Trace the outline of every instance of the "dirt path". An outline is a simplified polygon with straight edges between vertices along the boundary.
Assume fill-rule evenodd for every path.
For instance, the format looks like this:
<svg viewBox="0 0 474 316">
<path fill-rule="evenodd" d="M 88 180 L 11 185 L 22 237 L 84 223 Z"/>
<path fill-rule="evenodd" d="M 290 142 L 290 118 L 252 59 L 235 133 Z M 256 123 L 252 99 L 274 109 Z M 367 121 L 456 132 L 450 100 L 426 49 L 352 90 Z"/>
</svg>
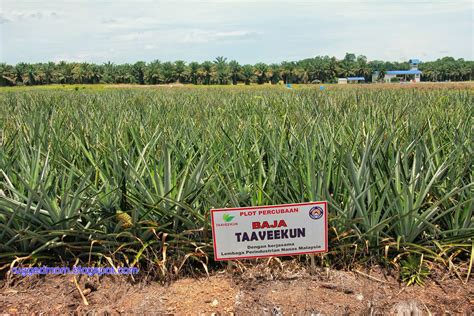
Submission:
<svg viewBox="0 0 474 316">
<path fill-rule="evenodd" d="M 77 312 L 81 314 L 94 311 L 99 314 L 123 315 L 140 314 L 205 314 L 209 315 L 213 313 L 246 315 L 313 314 L 386 314 L 404 310 L 419 311 L 424 314 L 433 313 L 452 313 L 474 314 L 474 282 L 464 284 L 456 279 L 450 278 L 427 281 L 425 287 L 414 286 L 407 288 L 399 284 L 394 277 L 387 276 L 371 271 L 369 277 L 361 273 L 338 271 L 322 271 L 314 275 L 309 275 L 304 269 L 271 271 L 259 268 L 252 268 L 236 275 L 232 275 L 224 271 L 216 273 L 208 278 L 184 278 L 165 285 L 155 282 L 132 284 L 121 277 L 109 276 L 100 278 L 82 276 L 78 283 L 81 288 L 89 305 L 85 305 L 75 284 L 73 276 L 62 276 L 28 277 L 16 280 L 14 285 L 7 285 L 4 279 L 1 284 L 0 295 L 0 315 L 33 314 L 31 313 L 60 314 L 67 312 Z"/>
</svg>

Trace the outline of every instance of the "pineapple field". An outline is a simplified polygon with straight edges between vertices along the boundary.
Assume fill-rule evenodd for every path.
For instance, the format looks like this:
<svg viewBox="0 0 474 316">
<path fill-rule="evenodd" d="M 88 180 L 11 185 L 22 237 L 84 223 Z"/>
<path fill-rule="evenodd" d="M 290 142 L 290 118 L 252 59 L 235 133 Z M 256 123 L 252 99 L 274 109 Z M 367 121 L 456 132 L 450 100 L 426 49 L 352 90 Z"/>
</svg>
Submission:
<svg viewBox="0 0 474 316">
<path fill-rule="evenodd" d="M 37 264 L 59 260 L 71 263 L 75 261 L 134 266 L 153 271 L 160 278 L 182 271 L 214 267 L 209 214 L 210 208 L 267 205 L 322 200 L 329 202 L 329 253 L 317 257 L 321 266 L 347 267 L 359 262 L 397 266 L 402 262 L 417 269 L 425 261 L 440 264 L 466 278 L 471 273 L 473 253 L 473 129 L 474 99 L 470 86 L 453 89 L 381 89 L 339 88 L 333 86 L 325 90 L 303 87 L 291 90 L 280 87 L 234 87 L 134 89 L 6 90 L 1 93 L 0 210 L 0 262 Z"/>
</svg>

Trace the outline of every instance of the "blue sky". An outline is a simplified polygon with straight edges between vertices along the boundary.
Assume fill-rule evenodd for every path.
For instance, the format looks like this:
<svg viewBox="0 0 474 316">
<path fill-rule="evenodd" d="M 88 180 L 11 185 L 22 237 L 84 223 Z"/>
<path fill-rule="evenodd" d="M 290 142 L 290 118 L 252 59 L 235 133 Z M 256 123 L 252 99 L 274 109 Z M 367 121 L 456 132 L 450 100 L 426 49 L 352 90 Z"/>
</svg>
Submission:
<svg viewBox="0 0 474 316">
<path fill-rule="evenodd" d="M 370 60 L 377 59 L 403 61 L 415 57 L 424 60 L 431 60 L 448 55 L 457 58 L 473 59 L 474 2 L 470 0 L 399 1 L 393 0 L 323 0 L 318 1 L 300 0 L 289 1 L 207 0 L 164 1 L 137 0 L 0 0 L 0 62 L 15 63 L 19 62 L 70 61 L 84 61 L 100 63 L 110 61 L 117 63 L 132 62 L 139 60 L 150 61 L 155 59 L 195 61 L 212 60 L 217 56 L 224 56 L 242 63 L 275 62 L 325 55 L 342 58 L 347 51 L 365 55 Z"/>
</svg>

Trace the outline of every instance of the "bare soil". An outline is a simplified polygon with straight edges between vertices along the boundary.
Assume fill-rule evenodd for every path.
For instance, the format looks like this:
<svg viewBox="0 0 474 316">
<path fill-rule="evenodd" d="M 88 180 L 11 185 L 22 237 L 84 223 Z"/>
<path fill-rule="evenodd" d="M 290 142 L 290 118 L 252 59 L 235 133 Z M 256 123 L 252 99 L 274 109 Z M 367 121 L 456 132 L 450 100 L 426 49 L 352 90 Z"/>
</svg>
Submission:
<svg viewBox="0 0 474 316">
<path fill-rule="evenodd" d="M 285 314 L 312 315 L 323 314 L 334 315 L 349 314 L 380 315 L 409 313 L 406 315 L 430 314 L 474 314 L 474 283 L 470 281 L 466 283 L 456 278 L 434 273 L 431 279 L 427 280 L 424 287 L 416 286 L 407 287 L 399 282 L 396 275 L 388 275 L 377 269 L 367 271 L 355 270 L 351 272 L 325 269 L 311 274 L 304 267 L 288 264 L 279 267 L 257 266 L 240 271 L 219 271 L 208 277 L 192 278 L 182 278 L 165 284 L 157 281 L 137 282 L 123 276 L 83 276 L 77 277 L 78 285 L 83 292 L 85 301 L 81 296 L 72 275 L 18 277 L 0 281 L 0 315 L 34 314 L 39 315 L 63 314 L 67 313 L 95 315 L 171 315 L 233 314 L 244 315 L 278 315 Z"/>
</svg>

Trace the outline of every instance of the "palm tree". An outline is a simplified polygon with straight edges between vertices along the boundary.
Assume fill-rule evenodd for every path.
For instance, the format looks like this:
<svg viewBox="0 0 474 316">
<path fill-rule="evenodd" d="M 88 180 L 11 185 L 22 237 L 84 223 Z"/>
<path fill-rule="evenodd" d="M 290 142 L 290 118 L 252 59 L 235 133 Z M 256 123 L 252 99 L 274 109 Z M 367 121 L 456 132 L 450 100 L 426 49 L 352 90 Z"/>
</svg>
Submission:
<svg viewBox="0 0 474 316">
<path fill-rule="evenodd" d="M 360 54 L 357 58 L 356 63 L 356 75 L 359 76 L 367 78 L 369 77 L 371 73 L 371 69 L 369 67 L 367 63 L 367 59 L 365 56 L 361 55 Z"/>
<path fill-rule="evenodd" d="M 93 64 L 92 64 L 90 68 L 90 83 L 94 84 L 99 83 L 100 83 L 103 75 L 102 69 L 99 65 Z"/>
<path fill-rule="evenodd" d="M 301 79 L 304 84 L 306 84 L 311 81 L 312 76 L 312 72 L 314 72 L 314 63 L 313 59 L 306 59 L 297 63 L 297 69 L 298 67 L 300 74 L 301 72 Z"/>
<path fill-rule="evenodd" d="M 145 75 L 146 63 L 142 61 L 138 61 L 133 65 L 132 70 L 133 77 L 135 78 L 135 82 L 141 85 L 145 84 Z"/>
<path fill-rule="evenodd" d="M 257 79 L 257 83 L 260 84 L 265 84 L 263 83 L 267 82 L 267 76 L 268 66 L 264 63 L 256 63 L 254 67 L 255 73 L 254 73 Z"/>
<path fill-rule="evenodd" d="M 170 62 L 164 62 L 162 65 L 161 70 L 162 68 L 162 73 L 165 83 L 171 83 L 176 81 L 176 72 L 174 64 Z"/>
<path fill-rule="evenodd" d="M 109 62 L 103 64 L 102 69 L 103 69 L 102 82 L 107 83 L 117 83 L 116 75 L 116 71 L 115 66 L 112 62 L 109 61 Z"/>
<path fill-rule="evenodd" d="M 215 66 L 217 80 L 218 84 L 227 84 L 228 80 L 228 67 L 226 62 L 227 58 L 220 56 L 216 58 L 214 62 Z"/>
<path fill-rule="evenodd" d="M 211 78 L 213 74 L 213 65 L 210 61 L 206 61 L 202 63 L 201 66 L 200 74 L 203 79 L 203 83 L 207 85 L 209 85 L 211 82 Z"/>
<path fill-rule="evenodd" d="M 191 62 L 188 67 L 189 79 L 190 77 L 191 83 L 196 84 L 198 83 L 199 74 L 199 70 L 200 66 L 198 62 Z"/>
<path fill-rule="evenodd" d="M 41 64 L 41 70 L 44 75 L 44 82 L 45 84 L 49 84 L 53 83 L 54 79 L 55 71 L 55 65 L 53 62 L 49 62 L 47 63 Z"/>
<path fill-rule="evenodd" d="M 145 72 L 145 80 L 147 84 L 153 84 L 151 85 L 159 84 L 163 79 L 162 80 L 161 67 L 161 62 L 158 60 L 154 60 L 146 67 Z"/>
<path fill-rule="evenodd" d="M 4 63 L 0 63 L 0 86 L 13 86 L 16 84 L 15 79 L 16 76 L 14 67 L 10 65 L 8 65 Z"/>
<path fill-rule="evenodd" d="M 281 65 L 282 73 L 282 77 L 284 81 L 286 84 L 291 83 L 292 83 L 294 79 L 294 75 L 296 71 L 296 64 L 295 62 L 291 62 L 283 61 Z"/>
<path fill-rule="evenodd" d="M 240 64 L 237 61 L 233 60 L 229 62 L 229 68 L 232 81 L 233 86 L 234 85 L 237 85 L 239 79 L 241 75 L 241 72 L 242 68 Z"/>
<path fill-rule="evenodd" d="M 17 82 L 26 85 L 33 85 L 37 83 L 37 77 L 36 72 L 32 64 L 20 63 L 15 66 L 17 73 Z"/>
<path fill-rule="evenodd" d="M 69 84 L 73 83 L 73 77 L 72 70 L 74 66 L 72 63 L 68 63 L 64 61 L 62 61 L 58 64 L 57 69 L 57 74 L 58 82 L 64 84 Z"/>
<path fill-rule="evenodd" d="M 33 84 L 37 85 L 41 85 L 46 83 L 46 75 L 44 71 L 42 65 L 44 64 L 38 63 L 40 64 L 36 64 L 30 65 L 34 71 L 34 82 Z"/>
<path fill-rule="evenodd" d="M 242 76 L 245 84 L 248 85 L 249 85 L 252 80 L 252 79 L 254 76 L 254 69 L 252 65 L 247 64 L 242 67 Z"/>
<path fill-rule="evenodd" d="M 124 83 L 128 84 L 133 83 L 135 82 L 135 78 L 132 74 L 132 65 L 128 64 L 120 64 L 122 65 L 117 65 L 116 70 L 116 79 L 117 83 Z"/>
<path fill-rule="evenodd" d="M 179 60 L 175 62 L 175 71 L 176 77 L 178 82 L 181 83 L 185 81 L 186 68 L 186 64 L 184 61 L 180 60 Z"/>
<path fill-rule="evenodd" d="M 86 78 L 86 74 L 81 63 L 76 63 L 73 68 L 72 71 L 72 72 L 74 83 L 79 83 L 77 84 L 85 83 Z"/>
<path fill-rule="evenodd" d="M 278 84 L 281 79 L 281 69 L 279 64 L 277 64 L 273 63 L 275 64 L 270 64 L 268 72 L 268 77 L 270 78 L 270 82 L 273 84 Z"/>
</svg>

